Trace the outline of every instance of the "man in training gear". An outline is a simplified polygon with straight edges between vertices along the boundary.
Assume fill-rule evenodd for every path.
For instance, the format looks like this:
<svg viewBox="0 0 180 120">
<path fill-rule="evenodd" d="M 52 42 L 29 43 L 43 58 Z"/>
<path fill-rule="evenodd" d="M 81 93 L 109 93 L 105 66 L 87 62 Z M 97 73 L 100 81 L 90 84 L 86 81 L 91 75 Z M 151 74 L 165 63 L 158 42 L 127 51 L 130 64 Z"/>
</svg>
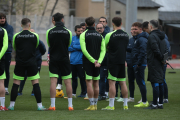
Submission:
<svg viewBox="0 0 180 120">
<path fill-rule="evenodd" d="M 8 38 L 7 31 L 3 28 L 0 27 L 0 103 L 1 103 L 0 107 L 0 111 L 3 111 L 8 110 L 5 106 L 5 90 L 4 83 L 4 79 L 6 79 L 5 68 L 5 57 L 4 55 L 8 47 Z"/>
<path fill-rule="evenodd" d="M 79 76 L 81 87 L 81 94 L 77 97 L 85 97 L 86 95 L 86 86 L 84 73 L 82 61 L 83 53 L 82 53 L 79 39 L 80 35 L 83 31 L 81 26 L 80 25 L 76 25 L 75 27 L 75 31 L 76 35 L 72 37 L 72 42 L 69 48 L 68 49 L 70 53 L 71 51 L 70 56 L 70 61 L 72 73 L 72 84 L 73 92 L 72 97 L 76 98 L 76 90 L 78 86 L 77 76 Z"/>
<path fill-rule="evenodd" d="M 122 21 L 120 17 L 114 17 L 112 20 L 114 31 L 107 34 L 105 38 L 105 44 L 107 49 L 108 47 L 108 71 L 109 89 L 109 106 L 101 109 L 104 110 L 114 110 L 114 102 L 116 91 L 115 85 L 116 81 L 119 81 L 121 88 L 121 92 L 124 99 L 124 105 L 123 105 L 125 110 L 128 109 L 127 101 L 128 99 L 128 92 L 126 84 L 125 67 L 126 51 L 129 39 L 129 37 L 127 33 L 122 30 L 121 29 Z"/>
<path fill-rule="evenodd" d="M 105 45 L 104 38 L 96 31 L 94 27 L 95 25 L 95 20 L 93 17 L 89 17 L 85 19 L 86 25 L 86 31 L 81 34 L 80 37 L 80 43 L 83 54 L 84 54 L 83 59 L 83 66 L 85 73 L 86 82 L 87 90 L 88 97 L 90 102 L 90 106 L 86 109 L 84 110 L 97 110 L 97 106 L 99 91 L 100 68 L 99 68 L 103 59 L 105 55 Z M 93 88 L 92 86 L 93 84 Z"/>
<path fill-rule="evenodd" d="M 69 111 L 71 111 L 73 110 L 72 99 L 72 91 L 71 80 L 72 76 L 71 73 L 71 69 L 69 57 L 68 47 L 70 46 L 72 39 L 72 34 L 64 25 L 64 15 L 60 13 L 57 13 L 52 16 L 52 22 L 54 26 L 54 27 L 48 30 L 47 31 L 46 35 L 47 43 L 49 47 L 50 58 L 49 65 L 49 74 L 51 82 L 50 90 L 51 104 L 48 110 L 55 110 L 55 104 L 56 88 L 57 80 L 59 72 L 61 72 L 61 78 L 64 80 L 66 88 L 66 92 L 68 97 L 68 107 Z"/>
<path fill-rule="evenodd" d="M 10 76 L 9 70 L 11 61 L 12 44 L 13 34 L 14 30 L 13 32 L 13 28 L 12 26 L 8 24 L 6 16 L 4 13 L 0 13 L 0 27 L 4 28 L 7 32 L 8 36 L 8 48 L 5 54 L 4 53 L 5 59 L 5 67 L 6 79 L 4 80 L 5 90 L 5 94 L 8 95 L 9 95 L 8 89 Z"/>
<path fill-rule="evenodd" d="M 15 59 L 16 63 L 13 76 L 14 80 L 13 85 L 11 90 L 10 105 L 8 108 L 10 110 L 14 110 L 14 107 L 17 95 L 18 95 L 18 90 L 20 83 L 21 80 L 24 80 L 25 75 L 25 71 L 27 71 L 27 80 L 31 80 L 33 86 L 35 98 L 36 98 L 38 109 L 36 110 L 46 110 L 43 105 L 42 107 L 41 96 L 41 92 L 38 79 L 40 78 L 37 65 L 36 62 L 36 56 L 35 54 L 37 46 L 38 48 L 39 42 L 39 38 L 38 34 L 30 32 L 31 24 L 31 23 L 30 19 L 26 18 L 23 18 L 21 21 L 21 25 L 23 29 L 21 32 L 17 33 L 13 36 L 13 47 L 16 52 L 16 57 Z"/>
<path fill-rule="evenodd" d="M 147 97 L 146 92 L 147 94 L 146 86 L 144 78 L 145 78 L 144 74 L 147 62 L 147 55 L 146 51 L 147 47 L 147 40 L 149 35 L 145 32 L 142 31 L 142 24 L 138 22 L 136 22 L 132 24 L 132 27 L 134 27 L 133 33 L 134 31 L 134 37 L 132 37 L 136 40 L 134 40 L 134 44 L 131 52 L 132 62 L 134 68 L 134 72 L 136 80 L 136 84 L 137 83 L 140 90 L 141 95 L 142 99 L 142 101 L 138 104 L 133 106 L 136 107 L 147 107 L 149 104 L 147 100 Z"/>
</svg>

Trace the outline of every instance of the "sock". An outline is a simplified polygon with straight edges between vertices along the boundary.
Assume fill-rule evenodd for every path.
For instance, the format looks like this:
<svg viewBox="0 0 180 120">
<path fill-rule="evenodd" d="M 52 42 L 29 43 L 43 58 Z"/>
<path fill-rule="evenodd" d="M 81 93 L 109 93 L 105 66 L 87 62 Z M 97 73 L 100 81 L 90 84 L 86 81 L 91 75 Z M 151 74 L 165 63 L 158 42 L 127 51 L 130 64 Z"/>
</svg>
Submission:
<svg viewBox="0 0 180 120">
<path fill-rule="evenodd" d="M 37 103 L 37 105 L 40 109 L 42 107 L 42 103 Z"/>
<path fill-rule="evenodd" d="M 114 98 L 109 98 L 109 105 L 110 107 L 114 107 Z"/>
<path fill-rule="evenodd" d="M 68 98 L 68 107 L 72 107 L 72 98 Z"/>
<path fill-rule="evenodd" d="M 98 99 L 99 98 L 94 98 L 94 105 L 97 105 Z"/>
<path fill-rule="evenodd" d="M 152 104 L 153 107 L 157 107 L 157 105 Z"/>
<path fill-rule="evenodd" d="M 51 100 L 51 107 L 55 107 L 55 98 L 50 98 Z"/>
<path fill-rule="evenodd" d="M 128 100 L 128 98 L 123 98 L 124 100 L 124 106 L 128 106 L 127 102 Z"/>
<path fill-rule="evenodd" d="M 5 91 L 8 91 L 8 88 L 5 88 Z"/>
<path fill-rule="evenodd" d="M 158 104 L 158 106 L 163 106 L 163 104 Z"/>
<path fill-rule="evenodd" d="M 157 102 L 159 102 L 159 98 L 158 96 Z"/>
<path fill-rule="evenodd" d="M 94 98 L 89 98 L 90 104 L 90 105 L 94 105 Z"/>
<path fill-rule="evenodd" d="M 134 100 L 134 98 L 130 97 L 129 98 Z"/>
<path fill-rule="evenodd" d="M 106 96 L 108 96 L 108 92 L 105 92 Z"/>
<path fill-rule="evenodd" d="M 18 85 L 14 83 L 13 84 L 11 91 L 11 94 L 10 101 L 14 101 L 15 102 L 17 97 L 19 85 Z"/>
<path fill-rule="evenodd" d="M 57 89 L 62 89 L 61 84 L 58 84 L 56 88 Z"/>
<path fill-rule="evenodd" d="M 143 102 L 143 104 L 146 104 L 146 102 Z"/>
<path fill-rule="evenodd" d="M 76 96 L 76 94 L 72 94 L 72 96 Z"/>
<path fill-rule="evenodd" d="M 37 83 L 33 85 L 34 94 L 36 99 L 37 104 L 38 103 L 41 103 L 42 102 L 41 99 L 41 91 L 39 85 L 39 83 Z"/>
<path fill-rule="evenodd" d="M 5 107 L 5 97 L 0 97 L 1 105 L 3 107 Z"/>
<path fill-rule="evenodd" d="M 15 105 L 15 101 L 10 101 L 10 107 L 16 106 Z"/>
</svg>

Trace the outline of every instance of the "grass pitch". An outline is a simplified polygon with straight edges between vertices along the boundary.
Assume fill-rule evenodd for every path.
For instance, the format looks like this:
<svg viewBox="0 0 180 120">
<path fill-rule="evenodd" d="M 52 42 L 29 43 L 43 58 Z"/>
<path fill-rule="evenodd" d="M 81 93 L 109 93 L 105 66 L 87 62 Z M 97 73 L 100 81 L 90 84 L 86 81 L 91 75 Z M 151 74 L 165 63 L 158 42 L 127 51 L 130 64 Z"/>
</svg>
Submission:
<svg viewBox="0 0 180 120">
<path fill-rule="evenodd" d="M 115 102 L 115 111 L 102 111 L 101 108 L 105 107 L 110 103 L 104 100 L 98 102 L 98 111 L 85 111 L 83 110 L 89 106 L 89 101 L 82 98 L 73 99 L 73 103 L 74 111 L 68 111 L 68 103 L 67 99 L 61 98 L 56 98 L 56 111 L 37 111 L 37 107 L 35 98 L 31 95 L 32 87 L 31 82 L 27 80 L 25 84 L 22 96 L 18 96 L 16 100 L 15 107 L 15 111 L 0 111 L 0 120 L 55 120 L 59 119 L 68 120 L 87 120 L 85 119 L 93 120 L 97 119 L 98 120 L 102 119 L 107 120 L 111 119 L 116 120 L 122 119 L 123 120 L 170 120 L 168 119 L 175 120 L 180 120 L 180 87 L 179 89 L 180 83 L 180 69 L 176 69 L 176 74 L 171 74 L 167 72 L 173 71 L 171 69 L 167 69 L 166 74 L 166 80 L 168 85 L 169 93 L 169 103 L 164 104 L 164 109 L 150 110 L 145 110 L 142 108 L 134 108 L 134 106 L 141 98 L 139 89 L 136 83 L 135 88 L 135 103 L 128 103 L 129 110 L 123 111 L 123 103 Z M 42 95 L 42 102 L 47 109 L 50 105 L 50 81 L 49 74 L 47 66 L 42 66 L 40 76 L 41 76 L 40 81 L 39 79 Z M 152 88 L 150 82 L 146 81 L 147 93 L 147 97 L 148 101 L 152 101 Z M 9 91 L 10 93 L 13 81 L 12 77 L 14 69 L 14 66 L 10 66 L 10 78 Z M 10 95 L 6 95 L 6 107 L 10 106 L 9 105 L 10 99 Z M 77 95 L 81 94 L 80 93 L 80 85 L 78 86 Z M 63 89 L 65 94 L 65 86 L 63 81 Z M 147 80 L 147 68 L 145 75 Z M 128 86 L 128 81 L 127 84 Z"/>
</svg>

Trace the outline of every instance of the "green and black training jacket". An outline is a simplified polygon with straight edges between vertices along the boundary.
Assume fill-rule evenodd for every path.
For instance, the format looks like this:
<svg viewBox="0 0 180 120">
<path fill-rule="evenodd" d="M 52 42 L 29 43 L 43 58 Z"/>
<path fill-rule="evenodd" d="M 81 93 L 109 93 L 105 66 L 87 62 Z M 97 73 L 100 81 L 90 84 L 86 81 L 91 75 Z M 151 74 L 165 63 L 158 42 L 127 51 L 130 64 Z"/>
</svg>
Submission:
<svg viewBox="0 0 180 120">
<path fill-rule="evenodd" d="M 38 47 L 39 43 L 39 38 L 38 34 L 35 33 L 28 30 L 24 30 L 20 32 L 15 34 L 13 37 L 13 47 L 16 52 L 16 58 L 15 56 L 16 64 L 17 65 L 24 66 L 28 66 L 35 65 L 36 63 L 36 56 L 35 51 L 36 53 L 36 48 Z"/>
<path fill-rule="evenodd" d="M 0 27 L 0 60 L 3 59 L 5 59 L 4 55 L 8 47 L 8 38 L 7 31 L 3 28 Z"/>
<path fill-rule="evenodd" d="M 68 48 L 71 44 L 72 39 L 72 35 L 71 31 L 66 28 L 62 22 L 56 22 L 55 26 L 52 28 L 48 30 L 47 31 L 46 35 L 47 43 L 49 47 L 50 59 L 50 61 L 65 61 L 69 60 L 69 53 Z"/>
<path fill-rule="evenodd" d="M 120 29 L 119 29 L 117 30 L 116 30 L 107 34 L 105 38 L 105 44 L 107 49 L 108 47 L 108 64 L 125 64 L 126 56 L 126 51 L 129 40 L 129 37 L 127 33 Z"/>
<path fill-rule="evenodd" d="M 94 27 L 87 27 L 87 30 L 83 32 L 80 36 L 80 43 L 83 54 L 83 63 L 90 63 L 88 62 L 94 63 L 96 59 L 97 61 L 98 59 L 98 63 L 101 63 L 102 62 L 105 55 L 106 50 L 105 47 L 105 42 L 103 36 L 96 31 Z"/>
</svg>

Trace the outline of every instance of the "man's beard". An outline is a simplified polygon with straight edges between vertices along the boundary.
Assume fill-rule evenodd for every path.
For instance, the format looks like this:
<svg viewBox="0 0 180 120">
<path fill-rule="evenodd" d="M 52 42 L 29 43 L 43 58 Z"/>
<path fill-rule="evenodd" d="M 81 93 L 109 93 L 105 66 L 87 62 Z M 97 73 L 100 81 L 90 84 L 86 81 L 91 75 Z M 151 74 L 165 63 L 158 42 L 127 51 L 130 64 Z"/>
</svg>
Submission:
<svg viewBox="0 0 180 120">
<path fill-rule="evenodd" d="M 75 35 L 79 38 L 80 36 L 80 34 Z"/>
<path fill-rule="evenodd" d="M 2 23 L 0 23 L 0 26 L 3 27 L 4 27 L 4 26 L 6 22 Z"/>
</svg>

